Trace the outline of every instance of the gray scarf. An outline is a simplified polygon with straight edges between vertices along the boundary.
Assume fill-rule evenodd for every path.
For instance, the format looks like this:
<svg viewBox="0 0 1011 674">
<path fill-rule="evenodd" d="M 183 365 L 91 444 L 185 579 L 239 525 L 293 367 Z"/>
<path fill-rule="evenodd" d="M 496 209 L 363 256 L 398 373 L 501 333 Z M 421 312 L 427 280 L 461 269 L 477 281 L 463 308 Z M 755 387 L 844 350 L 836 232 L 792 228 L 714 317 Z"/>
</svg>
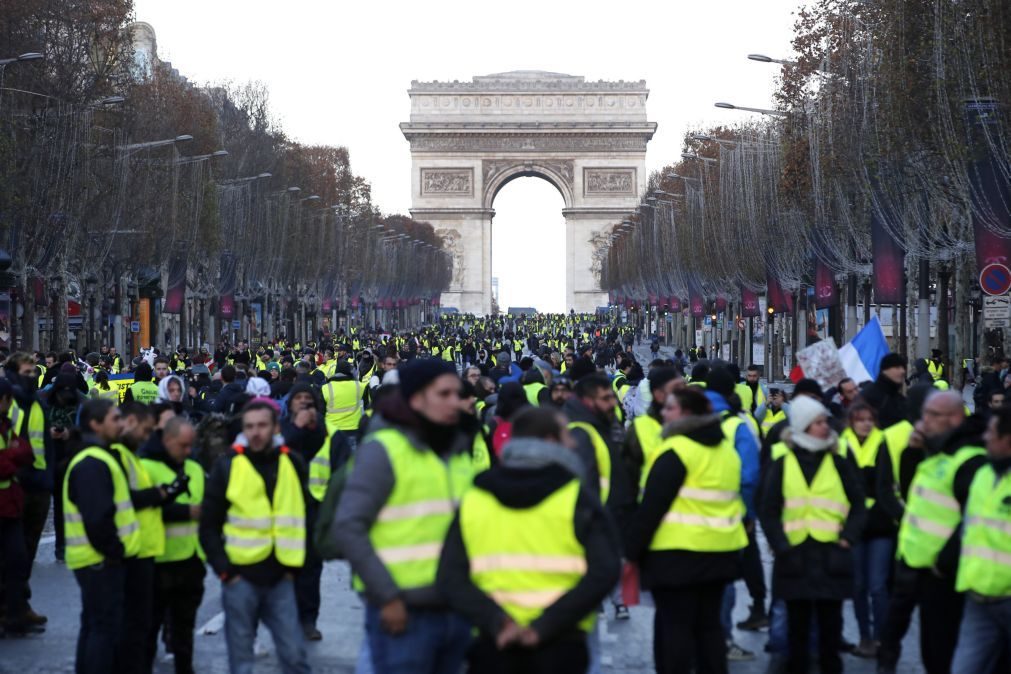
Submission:
<svg viewBox="0 0 1011 674">
<path fill-rule="evenodd" d="M 507 468 L 526 469 L 538 469 L 547 467 L 551 465 L 557 465 L 567 470 L 582 481 L 586 479 L 586 471 L 579 456 L 573 451 L 558 443 L 534 438 L 513 438 L 503 448 L 501 456 L 501 464 Z"/>
</svg>

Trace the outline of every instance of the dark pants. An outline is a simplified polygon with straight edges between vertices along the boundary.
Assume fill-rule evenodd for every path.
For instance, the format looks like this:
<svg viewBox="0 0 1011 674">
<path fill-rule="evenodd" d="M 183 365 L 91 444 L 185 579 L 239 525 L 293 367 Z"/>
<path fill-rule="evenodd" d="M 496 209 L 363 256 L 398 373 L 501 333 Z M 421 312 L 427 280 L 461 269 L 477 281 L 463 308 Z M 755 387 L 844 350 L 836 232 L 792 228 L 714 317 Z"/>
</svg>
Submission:
<svg viewBox="0 0 1011 674">
<path fill-rule="evenodd" d="M 764 571 L 756 537 L 755 529 L 753 525 L 748 535 L 748 546 L 743 550 L 741 562 L 743 578 L 752 601 L 753 610 L 764 612 L 767 593 Z"/>
<path fill-rule="evenodd" d="M 589 664 L 589 656 L 585 633 L 575 632 L 567 636 L 542 645 L 535 649 L 515 648 L 499 651 L 492 638 L 484 637 L 474 644 L 469 657 L 469 671 L 485 674 L 586 674 Z"/>
<path fill-rule="evenodd" d="M 55 547 L 54 552 L 56 560 L 64 560 L 65 542 L 63 521 L 63 510 L 62 489 L 65 478 L 69 460 L 60 460 L 55 467 L 55 474 L 53 506 L 53 514 L 55 534 Z"/>
<path fill-rule="evenodd" d="M 154 590 L 151 627 L 147 641 L 147 671 L 151 671 L 157 651 L 158 634 L 163 625 L 166 632 L 170 636 L 171 650 L 174 656 L 175 673 L 180 674 L 192 674 L 194 632 L 197 613 L 203 597 L 206 568 L 200 558 L 195 555 L 188 560 L 155 564 Z"/>
<path fill-rule="evenodd" d="M 8 626 L 17 627 L 22 626 L 28 606 L 27 599 L 27 583 L 30 566 L 26 552 L 22 520 L 18 518 L 0 518 L 0 580 L 4 589 L 5 609 L 5 621 Z"/>
<path fill-rule="evenodd" d="M 154 558 L 132 558 L 125 561 L 125 590 L 128 601 L 125 607 L 123 631 L 123 636 L 116 670 L 117 674 L 138 674 L 152 671 L 147 658 L 147 646 L 152 619 L 152 608 L 154 589 Z"/>
<path fill-rule="evenodd" d="M 26 491 L 22 518 L 26 548 L 29 564 L 28 577 L 30 581 L 31 573 L 31 568 L 34 562 L 43 530 L 48 518 L 52 493 L 47 491 Z M 62 528 L 62 522 L 56 522 L 57 528 Z M 28 586 L 28 597 L 31 598 L 31 590 Z"/>
<path fill-rule="evenodd" d="M 953 579 L 939 578 L 930 570 L 912 569 L 900 561 L 896 566 L 894 587 L 882 636 L 878 659 L 879 664 L 885 668 L 895 669 L 901 655 L 901 644 L 910 624 L 913 610 L 918 606 L 920 610 L 920 641 L 921 657 L 924 668 L 928 674 L 946 673 L 950 671 L 964 606 L 964 596 L 955 592 Z"/>
<path fill-rule="evenodd" d="M 818 659 L 821 674 L 838 674 L 844 670 L 839 650 L 843 624 L 841 600 L 787 600 L 788 639 L 789 651 L 787 670 L 791 674 L 807 674 L 809 670 L 811 625 L 816 619 L 818 628 Z"/>
<path fill-rule="evenodd" d="M 311 539 L 306 546 L 306 557 L 303 567 L 295 578 L 295 590 L 300 622 L 304 626 L 316 626 L 321 604 L 320 589 L 323 562 L 317 553 Z M 315 527 L 318 505 L 314 502 L 307 504 L 306 516 L 307 528 L 310 538 Z"/>
<path fill-rule="evenodd" d="M 76 655 L 76 674 L 107 674 L 114 671 L 117 654 L 123 634 L 124 610 L 126 604 L 125 583 L 126 572 L 123 564 L 101 564 L 73 571 L 81 591 L 81 613 Z"/>
<path fill-rule="evenodd" d="M 654 637 L 653 641 L 655 668 L 658 674 L 670 674 L 696 672 L 700 674 L 727 673 L 726 645 L 720 619 L 720 614 L 726 582 L 698 584 L 677 588 L 654 588 L 652 592 L 656 608 L 654 618 Z"/>
</svg>

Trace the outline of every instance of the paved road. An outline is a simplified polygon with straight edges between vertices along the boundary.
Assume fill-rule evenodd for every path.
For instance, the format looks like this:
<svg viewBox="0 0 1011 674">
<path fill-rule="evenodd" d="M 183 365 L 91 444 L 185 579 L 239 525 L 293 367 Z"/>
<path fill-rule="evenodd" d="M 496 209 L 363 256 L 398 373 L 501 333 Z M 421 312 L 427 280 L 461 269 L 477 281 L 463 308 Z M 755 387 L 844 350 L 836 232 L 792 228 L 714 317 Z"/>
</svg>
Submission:
<svg viewBox="0 0 1011 674">
<path fill-rule="evenodd" d="M 33 576 L 34 608 L 51 618 L 46 634 L 26 639 L 0 642 L 0 672 L 13 674 L 73 672 L 74 647 L 78 627 L 79 603 L 78 589 L 71 572 L 53 561 L 53 544 L 47 539 L 40 549 Z M 333 562 L 326 565 L 323 577 L 323 608 L 319 625 L 325 640 L 309 646 L 314 672 L 352 674 L 362 635 L 363 614 L 360 601 L 350 590 L 349 572 L 345 563 Z M 604 671 L 608 674 L 628 674 L 652 671 L 652 609 L 645 605 L 631 608 L 632 620 L 625 622 L 601 621 Z M 216 674 L 228 672 L 223 633 L 197 635 L 196 640 L 196 671 Z M 738 632 L 734 637 L 745 647 L 756 652 L 756 661 L 731 664 L 731 672 L 737 674 L 766 672 L 768 657 L 762 651 L 766 637 L 765 633 Z M 208 576 L 205 598 L 198 617 L 199 627 L 219 621 L 220 605 L 219 581 Z M 906 641 L 907 653 L 900 670 L 911 674 L 923 671 L 915 663 L 917 636 L 915 627 Z M 869 673 L 874 671 L 873 663 L 845 655 L 848 672 Z M 739 583 L 735 620 L 745 619 L 749 601 L 743 583 Z M 266 655 L 259 660 L 257 671 L 271 674 L 281 671 L 272 655 Z M 855 642 L 857 635 L 851 608 L 847 604 L 845 637 Z M 159 661 L 154 671 L 166 674 L 174 671 L 170 663 Z M 263 641 L 269 645 L 269 639 L 264 632 Z"/>
</svg>

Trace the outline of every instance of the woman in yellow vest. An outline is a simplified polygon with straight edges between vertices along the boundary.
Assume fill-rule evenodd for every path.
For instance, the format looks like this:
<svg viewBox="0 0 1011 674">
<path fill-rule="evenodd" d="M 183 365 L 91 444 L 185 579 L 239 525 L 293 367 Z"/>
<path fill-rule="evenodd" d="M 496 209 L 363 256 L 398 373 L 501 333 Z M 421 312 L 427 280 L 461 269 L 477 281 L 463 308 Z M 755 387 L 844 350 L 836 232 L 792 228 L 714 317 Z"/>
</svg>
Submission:
<svg viewBox="0 0 1011 674">
<path fill-rule="evenodd" d="M 654 655 L 657 674 L 690 671 L 693 664 L 699 672 L 726 672 L 726 644 L 719 614 L 727 584 L 739 577 L 739 554 L 748 541 L 743 522 L 745 507 L 740 495 L 741 461 L 732 440 L 725 438 L 720 415 L 713 413 L 710 401 L 700 389 L 691 387 L 673 392 L 678 414 L 665 427 L 658 455 L 648 468 L 642 498 L 626 538 L 626 555 L 641 564 L 643 584 L 651 590 L 657 608 L 654 623 Z"/>
<path fill-rule="evenodd" d="M 775 559 L 773 574 L 773 598 L 786 603 L 788 630 L 789 656 L 787 671 L 808 672 L 810 626 L 817 622 L 820 671 L 826 674 L 842 672 L 842 662 L 838 653 L 842 630 L 842 602 L 853 595 L 854 564 L 851 547 L 860 540 L 866 517 L 865 495 L 853 464 L 836 452 L 838 437 L 828 424 L 829 412 L 822 404 L 807 396 L 799 396 L 790 404 L 789 425 L 782 438 L 790 451 L 767 467 L 760 491 L 759 518 Z"/>
<path fill-rule="evenodd" d="M 579 457 L 564 443 L 569 441 L 565 418 L 555 409 L 526 407 L 515 416 L 513 438 L 504 448 L 501 465 L 475 477 L 474 486 L 464 495 L 458 515 L 446 535 L 437 576 L 438 587 L 451 606 L 478 627 L 480 637 L 470 651 L 470 671 L 527 674 L 539 672 L 584 674 L 589 664 L 587 633 L 594 628 L 597 607 L 617 581 L 621 564 L 619 539 L 598 498 L 581 485 L 580 478 L 586 471 Z"/>
<path fill-rule="evenodd" d="M 889 596 L 888 582 L 894 561 L 895 541 L 898 526 L 876 502 L 877 453 L 890 451 L 884 434 L 877 426 L 877 416 L 873 408 L 862 402 L 855 402 L 848 410 L 848 423 L 840 437 L 841 443 L 845 445 L 843 453 L 854 461 L 859 472 L 868 511 L 867 523 L 860 540 L 853 548 L 855 564 L 853 608 L 859 630 L 860 642 L 853 653 L 859 657 L 874 658 L 888 612 Z"/>
</svg>

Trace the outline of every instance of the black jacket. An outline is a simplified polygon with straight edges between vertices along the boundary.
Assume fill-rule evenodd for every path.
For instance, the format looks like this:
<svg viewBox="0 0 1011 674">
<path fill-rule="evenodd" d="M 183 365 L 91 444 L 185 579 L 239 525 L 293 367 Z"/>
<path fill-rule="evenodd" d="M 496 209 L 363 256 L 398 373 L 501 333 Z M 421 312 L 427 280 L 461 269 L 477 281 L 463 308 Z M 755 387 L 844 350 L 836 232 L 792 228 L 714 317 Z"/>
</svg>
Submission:
<svg viewBox="0 0 1011 674">
<path fill-rule="evenodd" d="M 835 543 L 822 543 L 810 538 L 795 547 L 789 543 L 782 522 L 783 500 L 783 474 L 784 458 L 770 464 L 764 474 L 758 507 L 760 521 L 770 547 L 775 555 L 773 574 L 773 595 L 784 600 L 814 599 L 841 600 L 851 597 L 854 566 L 852 552 Z M 860 542 L 867 514 L 861 482 L 852 461 L 833 453 L 832 457 L 851 507 L 839 537 L 852 544 Z M 812 452 L 797 447 L 792 450 L 797 458 L 805 480 L 811 483 L 825 455 L 821 452 Z M 783 439 L 792 446 L 788 433 Z"/>
<path fill-rule="evenodd" d="M 531 626 L 544 642 L 575 632 L 579 622 L 595 611 L 617 582 L 621 567 L 618 536 L 613 524 L 596 497 L 583 488 L 576 503 L 574 526 L 576 538 L 584 547 L 587 566 L 586 572 L 575 587 L 549 606 Z M 463 542 L 457 516 L 447 533 L 437 575 L 437 587 L 452 607 L 473 622 L 485 635 L 493 637 L 498 633 L 506 616 L 503 610 L 471 581 L 469 560 Z M 575 477 L 561 466 L 553 465 L 538 469 L 509 468 L 500 465 L 478 475 L 474 480 L 475 487 L 489 491 L 503 506 L 518 510 L 535 507 Z"/>
<path fill-rule="evenodd" d="M 229 507 L 226 496 L 232 460 L 236 455 L 234 448 L 216 462 L 206 484 L 199 528 L 199 538 L 210 565 L 218 575 L 227 578 L 238 575 L 258 585 L 274 585 L 286 573 L 296 573 L 297 569 L 289 568 L 282 565 L 273 554 L 264 560 L 252 565 L 233 565 L 225 554 L 223 528 Z M 272 499 L 277 479 L 278 460 L 281 453 L 276 447 L 266 452 L 245 452 L 247 456 L 264 481 L 268 499 Z M 308 502 L 306 465 L 297 452 L 290 452 L 290 457 L 302 483 L 303 497 Z"/>
<path fill-rule="evenodd" d="M 877 411 L 879 427 L 887 428 L 908 418 L 908 408 L 906 399 L 901 390 L 901 385 L 894 383 L 883 374 L 879 374 L 875 381 L 864 386 L 861 393 L 864 400 Z"/>
<path fill-rule="evenodd" d="M 704 552 L 685 550 L 649 551 L 649 545 L 687 477 L 686 467 L 674 451 L 665 451 L 657 458 L 647 479 L 641 502 L 629 526 L 624 529 L 626 558 L 639 562 L 644 586 L 650 588 L 673 588 L 702 583 L 733 580 L 739 576 L 739 552 Z M 702 417 L 689 417 L 666 428 L 663 436 L 683 435 L 707 447 L 718 449 L 724 438 L 719 414 Z"/>
<path fill-rule="evenodd" d="M 125 550 L 119 538 L 115 521 L 116 510 L 113 479 L 107 464 L 101 460 L 93 457 L 88 457 L 81 460 L 67 475 L 68 491 L 69 498 L 77 507 L 80 512 L 89 544 L 109 561 L 118 562 L 124 558 Z M 83 447 L 97 447 L 106 452 L 115 460 L 115 456 L 97 437 L 85 435 Z"/>
<path fill-rule="evenodd" d="M 623 530 L 630 514 L 635 509 L 636 491 L 629 478 L 624 464 L 621 460 L 620 443 L 615 443 L 611 424 L 601 419 L 588 408 L 575 396 L 564 402 L 563 411 L 570 422 L 584 422 L 593 426 L 608 446 L 611 466 L 610 491 L 606 504 L 607 508 L 615 518 L 619 527 Z M 571 430 L 571 435 L 576 444 L 576 452 L 583 461 L 587 469 L 586 484 L 592 493 L 599 498 L 600 490 L 600 473 L 592 440 L 588 434 L 580 428 Z"/>
</svg>

